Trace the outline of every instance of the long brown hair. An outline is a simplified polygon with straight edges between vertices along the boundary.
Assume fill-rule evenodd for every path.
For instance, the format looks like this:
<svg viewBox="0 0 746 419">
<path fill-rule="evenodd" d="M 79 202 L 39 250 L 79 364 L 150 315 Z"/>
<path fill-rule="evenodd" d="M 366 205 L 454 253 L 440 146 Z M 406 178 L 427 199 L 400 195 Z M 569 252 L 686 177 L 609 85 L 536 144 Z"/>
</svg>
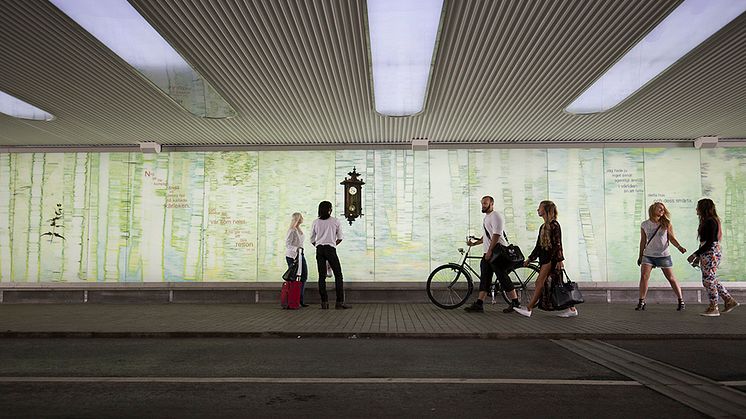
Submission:
<svg viewBox="0 0 746 419">
<path fill-rule="evenodd" d="M 710 198 L 705 198 L 699 200 L 697 204 L 697 210 L 700 222 L 698 229 L 698 236 L 702 237 L 701 236 L 701 231 L 703 227 L 704 222 L 709 219 L 714 219 L 718 226 L 718 231 L 720 227 L 720 220 L 717 214 L 716 208 L 714 203 Z"/>
<path fill-rule="evenodd" d="M 666 207 L 663 202 L 655 202 L 648 208 L 648 212 L 649 218 L 652 221 L 654 217 L 654 213 L 657 206 L 661 206 L 664 210 L 664 214 L 660 217 L 658 221 L 661 226 L 666 229 L 671 225 L 670 217 L 670 213 Z"/>
<path fill-rule="evenodd" d="M 550 224 L 557 219 L 558 214 L 556 206 L 552 201 L 546 200 L 540 203 L 540 205 L 544 210 L 544 223 L 541 230 L 540 244 L 543 249 L 547 249 L 551 248 L 551 243 Z"/>
</svg>

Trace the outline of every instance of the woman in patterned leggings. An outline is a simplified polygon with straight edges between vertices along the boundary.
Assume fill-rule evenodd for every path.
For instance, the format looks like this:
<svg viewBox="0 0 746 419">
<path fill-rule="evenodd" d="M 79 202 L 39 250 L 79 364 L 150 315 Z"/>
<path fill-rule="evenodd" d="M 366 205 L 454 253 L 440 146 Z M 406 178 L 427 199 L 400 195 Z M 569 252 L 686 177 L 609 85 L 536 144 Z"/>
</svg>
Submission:
<svg viewBox="0 0 746 419">
<path fill-rule="evenodd" d="M 717 214 L 714 202 L 709 199 L 702 199 L 698 201 L 696 210 L 700 220 L 698 230 L 700 245 L 699 249 L 689 256 L 688 261 L 693 264 L 698 257 L 702 275 L 702 282 L 709 295 L 710 306 L 700 315 L 711 317 L 719 316 L 718 301 L 719 296 L 723 298 L 725 304 L 723 313 L 729 312 L 736 308 L 739 304 L 722 285 L 715 275 L 722 255 L 719 241 L 722 236 L 720 229 L 720 220 Z"/>
</svg>

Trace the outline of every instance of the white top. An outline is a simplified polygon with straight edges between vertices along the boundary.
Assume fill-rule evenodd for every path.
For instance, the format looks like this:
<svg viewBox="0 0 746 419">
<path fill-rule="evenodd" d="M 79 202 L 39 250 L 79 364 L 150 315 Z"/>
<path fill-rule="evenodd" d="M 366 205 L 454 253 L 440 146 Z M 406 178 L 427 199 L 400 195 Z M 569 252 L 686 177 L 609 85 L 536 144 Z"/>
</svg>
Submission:
<svg viewBox="0 0 746 419">
<path fill-rule="evenodd" d="M 314 246 L 325 245 L 336 247 L 337 240 L 343 240 L 340 222 L 335 217 L 330 217 L 324 220 L 318 218 L 313 221 L 312 225 L 311 242 Z"/>
<path fill-rule="evenodd" d="M 286 247 L 286 257 L 295 259 L 298 253 L 299 248 L 303 247 L 304 239 L 304 234 L 297 229 L 293 228 L 288 230 L 285 241 Z"/>
<path fill-rule="evenodd" d="M 483 222 L 483 227 L 482 236 L 484 253 L 488 253 L 491 242 L 491 237 L 495 234 L 499 235 L 498 243 L 507 246 L 507 242 L 503 236 L 504 226 L 504 217 L 498 212 L 493 210 L 491 213 L 485 215 Z M 490 233 L 489 237 L 486 237 L 486 233 L 485 230 Z"/>
<path fill-rule="evenodd" d="M 641 227 L 645 234 L 645 242 L 649 242 L 643 251 L 643 256 L 654 257 L 665 257 L 670 256 L 669 247 L 669 239 L 667 233 L 667 229 L 661 226 L 659 230 L 658 228 L 659 224 L 656 223 L 648 219 L 641 223 Z M 657 228 L 658 230 L 655 234 Z"/>
</svg>

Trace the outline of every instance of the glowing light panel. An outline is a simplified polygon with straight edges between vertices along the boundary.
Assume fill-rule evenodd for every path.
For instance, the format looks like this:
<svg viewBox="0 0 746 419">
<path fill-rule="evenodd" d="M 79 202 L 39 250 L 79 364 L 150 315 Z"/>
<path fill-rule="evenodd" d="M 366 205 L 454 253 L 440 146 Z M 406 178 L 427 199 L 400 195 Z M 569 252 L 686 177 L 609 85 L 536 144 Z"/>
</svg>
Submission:
<svg viewBox="0 0 746 419">
<path fill-rule="evenodd" d="M 0 113 L 18 118 L 32 120 L 50 121 L 55 118 L 53 115 L 8 94 L 4 92 L 0 91 Z"/>
<path fill-rule="evenodd" d="M 439 25 L 442 6 L 442 0 L 368 0 L 367 5 L 372 63 L 375 106 L 377 113 L 389 116 L 408 116 L 420 112 L 423 108 Z"/>
<path fill-rule="evenodd" d="M 125 0 L 49 0 L 56 6 L 87 31 L 142 74 L 168 95 L 181 106 L 196 115 L 209 118 L 223 118 L 235 116 L 235 112 L 227 102 L 212 88 L 207 81 L 188 64 L 144 18 Z"/>
<path fill-rule="evenodd" d="M 726 25 L 746 10 L 746 0 L 686 0 L 678 7 L 605 73 L 566 108 L 567 112 L 579 114 L 601 112 L 611 109 L 623 101 Z"/>
</svg>

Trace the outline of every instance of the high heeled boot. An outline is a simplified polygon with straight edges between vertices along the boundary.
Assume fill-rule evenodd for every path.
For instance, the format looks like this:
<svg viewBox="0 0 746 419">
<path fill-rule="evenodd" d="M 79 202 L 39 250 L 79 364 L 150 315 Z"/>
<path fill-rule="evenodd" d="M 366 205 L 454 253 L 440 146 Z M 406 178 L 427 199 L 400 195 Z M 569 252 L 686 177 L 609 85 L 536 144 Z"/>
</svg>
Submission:
<svg viewBox="0 0 746 419">
<path fill-rule="evenodd" d="M 635 308 L 636 311 L 644 311 L 646 307 L 646 303 L 645 299 L 639 299 L 638 304 Z"/>
</svg>

